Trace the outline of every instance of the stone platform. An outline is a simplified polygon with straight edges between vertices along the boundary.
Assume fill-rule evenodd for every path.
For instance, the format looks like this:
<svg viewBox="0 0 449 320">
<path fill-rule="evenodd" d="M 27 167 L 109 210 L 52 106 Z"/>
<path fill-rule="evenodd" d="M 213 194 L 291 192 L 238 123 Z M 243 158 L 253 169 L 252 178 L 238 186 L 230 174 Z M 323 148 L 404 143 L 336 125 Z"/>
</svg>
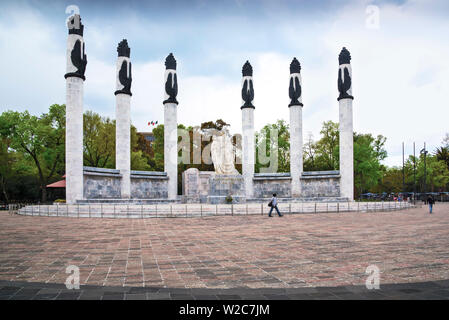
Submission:
<svg viewBox="0 0 449 320">
<path fill-rule="evenodd" d="M 263 215 L 268 214 L 270 207 L 267 206 L 269 200 L 267 199 L 262 202 L 227 204 L 192 204 L 170 203 L 138 204 L 134 203 L 89 203 L 70 205 L 63 204 L 47 205 L 29 205 L 18 210 L 18 214 L 33 216 L 62 217 L 89 218 L 174 218 L 201 217 L 238 216 L 242 215 L 246 216 Z M 413 204 L 406 202 L 302 202 L 287 202 L 280 200 L 278 206 L 279 210 L 284 213 L 292 214 L 362 212 L 393 211 L 412 208 Z"/>
</svg>

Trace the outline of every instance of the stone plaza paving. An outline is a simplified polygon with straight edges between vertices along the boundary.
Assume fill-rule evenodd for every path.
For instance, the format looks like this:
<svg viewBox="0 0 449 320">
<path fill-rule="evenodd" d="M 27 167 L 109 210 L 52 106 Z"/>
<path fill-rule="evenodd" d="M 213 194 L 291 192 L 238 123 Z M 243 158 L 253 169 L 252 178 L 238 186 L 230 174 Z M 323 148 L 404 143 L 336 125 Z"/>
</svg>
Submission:
<svg viewBox="0 0 449 320">
<path fill-rule="evenodd" d="M 96 298 L 155 298 L 161 299 L 202 297 L 269 298 L 274 295 L 280 298 L 340 298 L 335 293 L 350 293 L 345 297 L 362 298 L 369 291 L 365 288 L 366 268 L 374 264 L 380 268 L 380 290 L 372 290 L 368 297 L 417 298 L 424 291 L 427 298 L 449 298 L 449 204 L 436 203 L 434 214 L 429 215 L 426 206 L 394 212 L 294 214 L 281 216 L 235 216 L 192 218 L 115 219 L 24 216 L 0 212 L 0 298 L 18 298 L 80 298 L 89 291 L 97 292 Z M 68 291 L 63 284 L 68 276 L 65 272 L 68 265 L 77 265 L 80 270 L 81 290 Z"/>
</svg>

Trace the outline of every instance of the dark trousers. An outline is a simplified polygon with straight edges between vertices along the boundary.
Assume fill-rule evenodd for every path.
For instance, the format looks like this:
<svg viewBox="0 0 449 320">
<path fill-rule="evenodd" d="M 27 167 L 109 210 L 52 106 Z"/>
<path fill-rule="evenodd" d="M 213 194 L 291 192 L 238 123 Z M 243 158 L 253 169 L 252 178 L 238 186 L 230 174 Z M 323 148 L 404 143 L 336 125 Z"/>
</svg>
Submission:
<svg viewBox="0 0 449 320">
<path fill-rule="evenodd" d="M 272 206 L 269 212 L 269 215 L 270 217 L 273 210 L 273 209 L 277 209 L 276 210 L 279 216 L 281 216 L 281 214 L 277 206 L 276 204 L 276 206 Z"/>
</svg>

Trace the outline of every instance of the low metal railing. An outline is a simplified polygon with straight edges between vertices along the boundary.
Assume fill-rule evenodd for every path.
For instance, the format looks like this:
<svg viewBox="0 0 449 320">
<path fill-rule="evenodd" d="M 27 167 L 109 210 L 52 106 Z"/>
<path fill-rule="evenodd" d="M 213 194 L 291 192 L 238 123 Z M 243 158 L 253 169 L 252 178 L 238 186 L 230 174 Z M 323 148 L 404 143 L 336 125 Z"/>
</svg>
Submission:
<svg viewBox="0 0 449 320">
<path fill-rule="evenodd" d="M 19 204 L 13 204 L 9 206 L 9 212 L 25 215 L 38 216 L 67 217 L 73 217 L 82 218 L 86 217 L 107 218 L 162 218 L 222 216 L 261 215 L 268 214 L 270 207 L 265 203 L 248 203 L 246 204 L 152 204 L 147 205 L 127 204 L 77 204 L 73 205 L 65 204 L 43 205 L 32 205 L 22 206 Z M 358 212 L 383 212 L 401 210 L 416 207 L 413 203 L 407 202 L 303 202 L 279 203 L 278 207 L 281 213 L 290 214 L 300 214 Z"/>
</svg>

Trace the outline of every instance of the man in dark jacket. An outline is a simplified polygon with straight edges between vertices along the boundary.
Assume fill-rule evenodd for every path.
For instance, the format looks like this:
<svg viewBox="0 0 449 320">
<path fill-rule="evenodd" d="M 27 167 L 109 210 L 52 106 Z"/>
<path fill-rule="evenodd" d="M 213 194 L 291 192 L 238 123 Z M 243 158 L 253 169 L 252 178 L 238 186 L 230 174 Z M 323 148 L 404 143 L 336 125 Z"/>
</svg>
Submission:
<svg viewBox="0 0 449 320">
<path fill-rule="evenodd" d="M 429 213 L 432 214 L 433 204 L 434 206 L 435 201 L 431 195 L 429 195 L 427 199 L 427 202 L 429 206 Z"/>
<path fill-rule="evenodd" d="M 277 209 L 276 210 L 278 214 L 280 218 L 281 217 L 283 216 L 280 212 L 277 205 L 277 199 L 276 194 L 273 194 L 273 196 L 270 202 L 271 206 L 270 204 L 271 210 L 270 208 L 269 215 L 267 216 L 272 217 L 272 213 L 273 209 Z"/>
</svg>

